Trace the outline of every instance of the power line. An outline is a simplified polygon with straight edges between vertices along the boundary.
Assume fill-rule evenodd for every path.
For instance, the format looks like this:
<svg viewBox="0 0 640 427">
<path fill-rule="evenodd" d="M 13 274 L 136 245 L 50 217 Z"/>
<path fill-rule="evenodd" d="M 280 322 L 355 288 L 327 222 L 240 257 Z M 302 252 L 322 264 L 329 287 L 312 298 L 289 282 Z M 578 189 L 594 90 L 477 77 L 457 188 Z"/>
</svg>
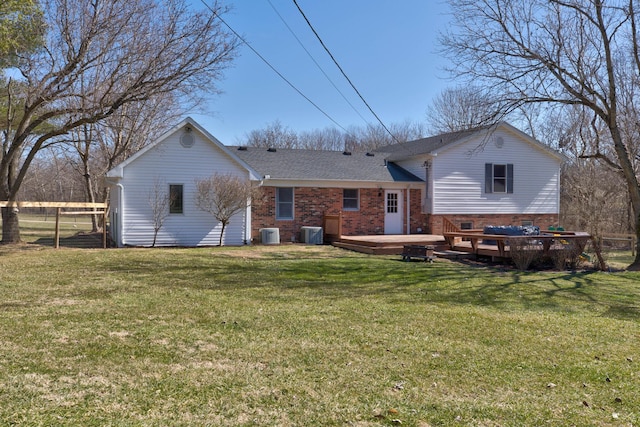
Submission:
<svg viewBox="0 0 640 427">
<path fill-rule="evenodd" d="M 401 143 L 390 131 L 370 106 L 346 74 L 335 58 L 331 52 L 325 44 L 301 8 L 298 4 L 297 0 L 292 0 L 301 14 L 316 37 L 322 46 L 331 58 L 334 63 L 351 86 L 362 101 L 377 120 L 380 124 L 396 143 Z"/>
<path fill-rule="evenodd" d="M 270 0 L 267 1 L 283 23 L 289 31 L 316 66 L 339 94 L 340 94 L 345 101 L 353 110 L 367 125 L 369 124 L 365 118 L 362 115 L 353 105 L 331 79 L 320 65 L 315 59 L 285 20 Z"/>
<path fill-rule="evenodd" d="M 255 49 L 238 33 L 213 9 L 204 0 L 200 0 L 204 5 L 243 43 L 253 52 L 270 68 L 284 81 L 299 94 L 332 122 L 346 133 L 349 134 L 347 130 L 316 104 L 292 83 L 282 74 L 265 58 Z"/>
</svg>

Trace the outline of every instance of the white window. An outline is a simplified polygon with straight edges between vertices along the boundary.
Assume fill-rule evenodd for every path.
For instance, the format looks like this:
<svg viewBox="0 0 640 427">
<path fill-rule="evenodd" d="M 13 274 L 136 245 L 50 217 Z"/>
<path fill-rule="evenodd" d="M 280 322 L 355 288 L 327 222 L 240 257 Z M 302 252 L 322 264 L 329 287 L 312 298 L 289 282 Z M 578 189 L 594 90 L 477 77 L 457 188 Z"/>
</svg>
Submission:
<svg viewBox="0 0 640 427">
<path fill-rule="evenodd" d="M 276 219 L 283 220 L 288 220 L 293 219 L 294 215 L 294 192 L 293 188 L 276 188 Z"/>
<path fill-rule="evenodd" d="M 343 209 L 346 210 L 356 211 L 359 210 L 359 189 L 343 189 Z"/>
<path fill-rule="evenodd" d="M 514 169 L 513 164 L 499 164 L 485 163 L 485 193 L 513 193 L 514 189 Z"/>
</svg>

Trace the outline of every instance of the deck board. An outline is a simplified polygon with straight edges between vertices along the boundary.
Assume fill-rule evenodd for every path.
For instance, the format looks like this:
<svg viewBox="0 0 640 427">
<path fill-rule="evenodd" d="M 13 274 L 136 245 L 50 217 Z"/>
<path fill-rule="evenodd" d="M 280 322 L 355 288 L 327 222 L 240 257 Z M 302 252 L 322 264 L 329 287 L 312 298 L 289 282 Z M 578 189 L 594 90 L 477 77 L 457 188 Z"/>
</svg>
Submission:
<svg viewBox="0 0 640 427">
<path fill-rule="evenodd" d="M 380 255 L 398 255 L 402 254 L 404 245 L 427 245 L 444 248 L 446 245 L 444 237 L 440 235 L 415 234 L 413 235 L 381 235 L 359 236 L 342 236 L 331 244 L 335 246 L 364 253 Z"/>
</svg>

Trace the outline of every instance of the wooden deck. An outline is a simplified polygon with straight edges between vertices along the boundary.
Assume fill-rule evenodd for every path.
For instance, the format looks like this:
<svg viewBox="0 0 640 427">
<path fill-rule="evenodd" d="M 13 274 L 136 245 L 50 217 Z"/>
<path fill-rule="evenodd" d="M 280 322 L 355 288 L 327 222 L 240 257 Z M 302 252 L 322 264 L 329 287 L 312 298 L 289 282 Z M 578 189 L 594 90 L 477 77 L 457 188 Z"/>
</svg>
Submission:
<svg viewBox="0 0 640 427">
<path fill-rule="evenodd" d="M 440 235 L 415 234 L 413 235 L 382 235 L 360 236 L 340 236 L 340 238 L 333 241 L 333 245 L 342 248 L 364 253 L 378 255 L 401 255 L 403 251 L 404 245 L 416 245 L 435 246 L 437 250 L 445 250 L 446 243 L 444 237 Z"/>
<path fill-rule="evenodd" d="M 511 236 L 487 234 L 483 234 L 481 230 L 465 231 L 447 232 L 442 235 L 429 235 L 425 234 L 403 235 L 342 236 L 331 242 L 334 246 L 359 252 L 376 255 L 401 255 L 405 245 L 416 245 L 435 246 L 436 256 L 444 257 L 475 256 L 484 256 L 489 257 L 493 260 L 507 259 L 511 258 L 509 239 L 535 239 L 539 244 L 540 250 L 544 253 L 554 250 L 559 242 L 573 241 L 581 251 L 590 237 L 588 233 L 576 232 L 549 232 L 536 236 Z M 493 240 L 495 244 L 486 244 L 486 240 Z"/>
<path fill-rule="evenodd" d="M 523 236 L 514 236 L 487 234 L 477 231 L 459 232 L 445 232 L 444 237 L 447 243 L 447 246 L 453 250 L 472 253 L 478 255 L 490 257 L 494 260 L 511 258 L 511 249 L 509 245 L 509 241 L 519 240 L 534 241 L 537 243 L 528 247 L 538 247 L 543 254 L 547 254 L 551 251 L 563 248 L 569 241 L 575 245 L 578 252 L 582 252 L 587 242 L 591 237 L 588 233 L 580 232 L 544 232 L 539 235 Z M 487 244 L 486 241 L 492 241 L 496 243 Z"/>
</svg>

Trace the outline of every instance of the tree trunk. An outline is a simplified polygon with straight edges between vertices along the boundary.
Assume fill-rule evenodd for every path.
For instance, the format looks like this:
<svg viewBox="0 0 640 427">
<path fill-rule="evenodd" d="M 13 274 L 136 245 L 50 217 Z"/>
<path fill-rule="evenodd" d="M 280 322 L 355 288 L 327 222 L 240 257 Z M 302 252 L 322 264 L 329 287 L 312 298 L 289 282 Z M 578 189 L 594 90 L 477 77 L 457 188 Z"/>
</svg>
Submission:
<svg viewBox="0 0 640 427">
<path fill-rule="evenodd" d="M 17 208 L 6 207 L 1 208 L 2 214 L 2 244 L 19 243 L 21 242 L 18 212 Z"/>
<path fill-rule="evenodd" d="M 88 165 L 85 165 L 85 173 L 84 178 L 86 193 L 86 197 L 87 201 L 91 203 L 95 203 L 95 197 L 93 185 L 90 174 L 88 169 Z M 98 232 L 102 230 L 99 224 L 97 215 L 91 215 L 92 225 L 92 232 Z"/>
<path fill-rule="evenodd" d="M 222 220 L 222 225 L 219 242 L 219 246 L 223 247 L 223 239 L 224 233 L 227 223 L 223 221 Z"/>
<path fill-rule="evenodd" d="M 638 209 L 634 209 L 635 229 L 636 242 L 635 253 L 635 258 L 632 264 L 628 266 L 627 270 L 632 271 L 640 271 L 640 211 L 639 213 L 640 208 L 636 208 Z"/>
</svg>

